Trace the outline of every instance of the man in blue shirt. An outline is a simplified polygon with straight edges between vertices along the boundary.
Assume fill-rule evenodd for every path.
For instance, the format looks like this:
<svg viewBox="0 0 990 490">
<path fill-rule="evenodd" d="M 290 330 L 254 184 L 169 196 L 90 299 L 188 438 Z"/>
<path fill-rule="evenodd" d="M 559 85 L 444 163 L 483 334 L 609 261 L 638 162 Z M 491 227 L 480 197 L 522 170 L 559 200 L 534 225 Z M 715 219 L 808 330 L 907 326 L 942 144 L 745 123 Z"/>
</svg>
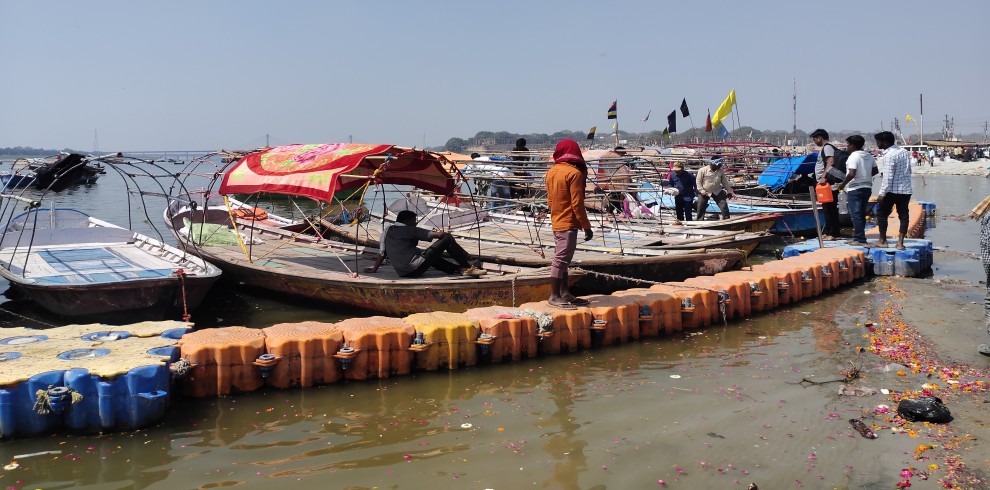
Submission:
<svg viewBox="0 0 990 490">
<path fill-rule="evenodd" d="M 674 196 L 676 216 L 678 221 L 692 221 L 694 201 L 696 194 L 696 180 L 695 176 L 685 170 L 682 162 L 675 162 L 672 167 L 672 171 L 669 177 L 669 185 L 677 190 L 678 194 Z"/>
</svg>

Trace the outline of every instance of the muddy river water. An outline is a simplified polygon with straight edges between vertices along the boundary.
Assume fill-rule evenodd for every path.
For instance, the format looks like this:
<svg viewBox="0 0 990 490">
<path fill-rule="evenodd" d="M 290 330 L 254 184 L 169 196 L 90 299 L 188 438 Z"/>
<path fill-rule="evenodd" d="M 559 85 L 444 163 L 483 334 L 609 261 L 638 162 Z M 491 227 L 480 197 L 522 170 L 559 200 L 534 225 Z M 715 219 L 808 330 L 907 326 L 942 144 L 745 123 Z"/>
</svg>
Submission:
<svg viewBox="0 0 990 490">
<path fill-rule="evenodd" d="M 872 280 L 764 315 L 702 330 L 571 354 L 366 382 L 348 382 L 306 390 L 266 391 L 217 399 L 176 398 L 165 422 L 147 430 L 93 436 L 50 436 L 0 442 L 0 464 L 17 461 L 0 472 L 0 488 L 172 489 L 265 488 L 544 489 L 743 488 L 754 482 L 761 488 L 895 488 L 902 467 L 919 464 L 912 453 L 924 440 L 884 433 L 879 440 L 864 440 L 847 421 L 865 416 L 881 399 L 839 395 L 843 383 L 834 383 L 850 365 L 863 369 L 874 387 L 899 381 L 881 357 L 857 354 L 856 347 L 864 344 L 862 324 L 898 298 L 888 291 L 890 280 Z M 211 297 L 214 304 L 199 313 L 204 324 L 263 326 L 286 321 L 331 320 L 351 314 L 239 292 Z M 974 222 L 945 219 L 928 236 L 953 253 L 938 253 L 933 278 L 916 279 L 918 286 L 947 276 L 972 285 L 955 293 L 960 304 L 979 300 L 982 271 L 975 257 L 977 228 Z M 936 201 L 944 216 L 962 215 L 990 192 L 990 181 L 976 177 L 917 177 L 915 198 Z M 34 318 L 45 318 L 24 305 L 4 306 Z M 914 482 L 916 488 L 938 488 L 934 479 Z M 26 320 L 7 318 L 5 324 L 25 324 Z"/>
</svg>

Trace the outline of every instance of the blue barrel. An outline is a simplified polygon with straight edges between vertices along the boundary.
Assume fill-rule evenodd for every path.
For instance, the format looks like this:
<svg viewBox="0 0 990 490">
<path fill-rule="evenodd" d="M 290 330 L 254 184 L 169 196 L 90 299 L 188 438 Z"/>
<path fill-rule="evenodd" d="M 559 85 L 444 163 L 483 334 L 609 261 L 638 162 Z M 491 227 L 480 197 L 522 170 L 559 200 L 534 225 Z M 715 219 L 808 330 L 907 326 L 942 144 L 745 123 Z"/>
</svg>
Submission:
<svg viewBox="0 0 990 490">
<path fill-rule="evenodd" d="M 66 372 L 66 385 L 83 395 L 83 400 L 66 413 L 65 425 L 75 432 L 88 433 L 116 430 L 133 430 L 143 428 L 157 423 L 164 417 L 168 402 L 169 374 L 167 367 L 161 364 L 137 367 L 123 375 L 110 379 L 103 379 L 90 374 L 86 369 L 73 369 Z"/>
<path fill-rule="evenodd" d="M 39 414 L 34 410 L 38 390 L 46 390 L 51 386 L 59 387 L 63 386 L 64 371 L 58 370 L 38 374 L 21 383 L 0 387 L 0 436 L 5 438 L 18 436 L 44 434 L 52 431 L 62 426 L 63 415 L 59 413 Z"/>
</svg>

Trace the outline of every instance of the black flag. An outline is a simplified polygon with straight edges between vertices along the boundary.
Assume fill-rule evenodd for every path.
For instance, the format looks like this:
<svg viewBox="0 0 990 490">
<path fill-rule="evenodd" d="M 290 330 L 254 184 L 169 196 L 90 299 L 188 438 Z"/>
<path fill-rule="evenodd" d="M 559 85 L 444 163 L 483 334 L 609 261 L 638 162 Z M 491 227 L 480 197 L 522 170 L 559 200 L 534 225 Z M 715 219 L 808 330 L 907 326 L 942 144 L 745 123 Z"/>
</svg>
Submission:
<svg viewBox="0 0 990 490">
<path fill-rule="evenodd" d="M 670 133 L 676 133 L 676 110 L 670 113 L 667 118 L 668 122 L 668 129 Z"/>
<path fill-rule="evenodd" d="M 683 98 L 680 106 L 680 110 L 682 114 L 682 117 L 687 117 L 690 115 L 687 103 L 686 102 L 686 98 Z"/>
</svg>

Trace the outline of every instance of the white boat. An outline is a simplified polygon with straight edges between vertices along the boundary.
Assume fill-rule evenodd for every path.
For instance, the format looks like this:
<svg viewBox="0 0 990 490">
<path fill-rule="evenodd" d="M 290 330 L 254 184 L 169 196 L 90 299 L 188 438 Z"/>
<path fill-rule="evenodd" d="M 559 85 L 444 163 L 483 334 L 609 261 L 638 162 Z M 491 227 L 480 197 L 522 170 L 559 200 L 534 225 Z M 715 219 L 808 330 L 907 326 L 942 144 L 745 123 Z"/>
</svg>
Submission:
<svg viewBox="0 0 990 490">
<path fill-rule="evenodd" d="M 197 306 L 220 275 L 220 269 L 198 257 L 144 235 L 95 218 L 75 209 L 57 209 L 35 208 L 12 218 L 3 230 L 0 239 L 0 275 L 38 305 L 56 314 L 68 317 L 120 317 L 150 319 L 161 319 L 171 312 L 185 312 Z"/>
</svg>

